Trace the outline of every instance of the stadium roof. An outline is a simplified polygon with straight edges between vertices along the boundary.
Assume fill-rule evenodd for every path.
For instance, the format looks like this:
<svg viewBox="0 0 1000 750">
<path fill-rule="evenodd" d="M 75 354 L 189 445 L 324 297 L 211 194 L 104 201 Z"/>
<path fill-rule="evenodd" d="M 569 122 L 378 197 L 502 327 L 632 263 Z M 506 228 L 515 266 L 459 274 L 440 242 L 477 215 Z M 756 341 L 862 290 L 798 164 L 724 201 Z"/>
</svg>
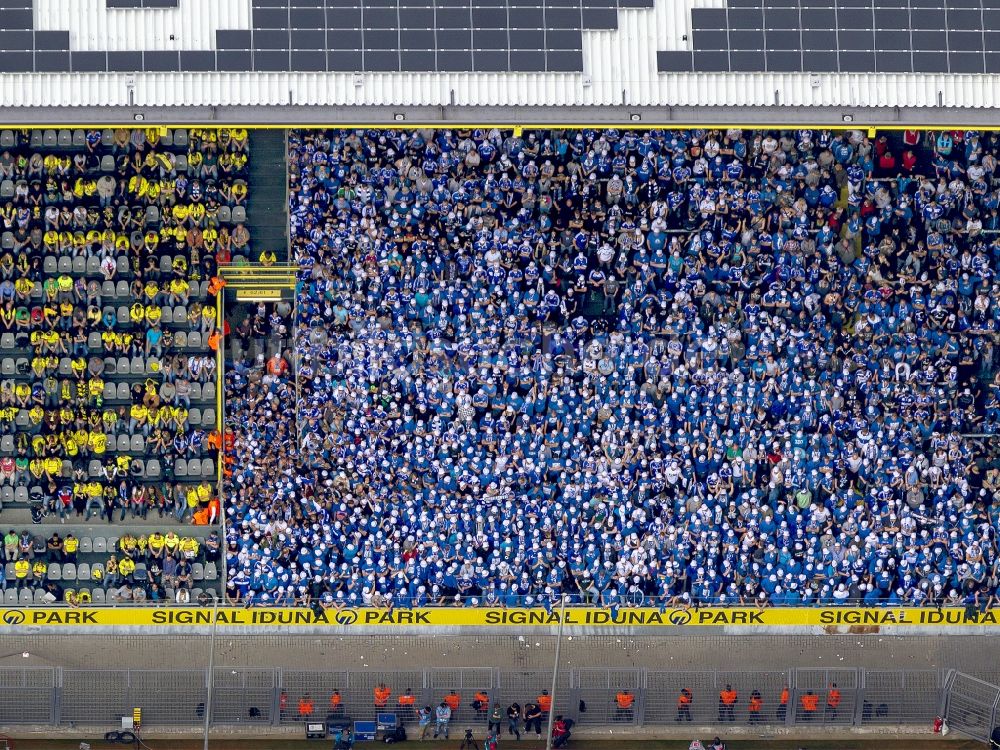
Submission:
<svg viewBox="0 0 1000 750">
<path fill-rule="evenodd" d="M 1000 0 L 711 0 L 0 0 L 0 105 L 8 107 L 83 106 L 135 108 L 261 105 L 487 107 L 510 106 L 722 107 L 735 106 L 772 108 L 831 107 L 830 118 L 839 121 L 843 109 L 883 108 L 876 120 L 892 119 L 891 107 L 991 108 L 998 104 Z M 725 110 L 711 114 L 720 122 L 755 114 Z M 661 113 L 642 119 L 678 119 L 675 112 Z"/>
</svg>

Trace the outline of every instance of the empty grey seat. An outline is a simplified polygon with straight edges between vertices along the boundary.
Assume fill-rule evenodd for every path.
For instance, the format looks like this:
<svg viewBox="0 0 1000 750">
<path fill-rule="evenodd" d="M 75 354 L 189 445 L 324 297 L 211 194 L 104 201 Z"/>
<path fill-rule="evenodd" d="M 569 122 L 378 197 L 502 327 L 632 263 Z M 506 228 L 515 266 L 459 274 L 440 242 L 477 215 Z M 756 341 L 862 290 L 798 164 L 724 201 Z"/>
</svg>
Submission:
<svg viewBox="0 0 1000 750">
<path fill-rule="evenodd" d="M 232 221 L 232 214 L 231 209 L 227 206 L 220 206 L 217 213 L 217 217 L 219 222 L 223 224 L 230 224 Z"/>
<path fill-rule="evenodd" d="M 18 597 L 18 603 L 23 606 L 30 606 L 33 602 L 33 595 L 32 590 L 27 588 L 20 591 Z"/>
<path fill-rule="evenodd" d="M 15 418 L 15 426 L 22 428 L 27 428 L 30 422 L 28 414 L 28 410 L 24 409 L 20 409 L 17 414 Z"/>
<path fill-rule="evenodd" d="M 189 411 L 188 420 L 190 425 L 194 426 L 198 426 L 202 424 L 202 413 L 201 409 L 196 407 L 192 407 Z"/>
<path fill-rule="evenodd" d="M 77 148 L 82 148 L 86 147 L 86 132 L 82 129 L 75 129 L 72 133 L 72 145 Z"/>
<path fill-rule="evenodd" d="M 130 375 L 130 360 L 126 357 L 120 357 L 117 361 L 117 373 L 120 375 Z"/>
<path fill-rule="evenodd" d="M 116 270 L 118 274 L 131 274 L 131 268 L 128 257 L 125 255 L 119 255 L 116 259 Z"/>
<path fill-rule="evenodd" d="M 180 128 L 173 131 L 173 142 L 176 147 L 186 148 L 189 144 L 189 135 L 187 129 Z"/>
<path fill-rule="evenodd" d="M 121 453 L 125 453 L 129 452 L 131 443 L 129 435 L 118 435 L 115 443 L 117 452 Z"/>
<path fill-rule="evenodd" d="M 16 144 L 16 138 L 14 132 L 9 129 L 0 130 L 0 148 L 8 149 L 13 148 Z"/>
<path fill-rule="evenodd" d="M 106 602 L 106 593 L 104 589 L 98 586 L 91 589 L 92 603 L 97 604 L 102 604 Z"/>
<path fill-rule="evenodd" d="M 115 157 L 110 154 L 104 154 L 101 158 L 100 168 L 102 172 L 111 173 L 116 171 Z"/>
<path fill-rule="evenodd" d="M 158 459 L 149 459 L 145 465 L 145 476 L 149 479 L 158 479 L 161 475 L 162 471 L 160 463 Z"/>
<path fill-rule="evenodd" d="M 60 256 L 58 260 L 58 272 L 61 274 L 71 274 L 73 269 L 72 258 L 68 256 Z"/>
<path fill-rule="evenodd" d="M 161 320 L 160 318 L 161 325 L 169 325 L 174 322 L 173 317 L 173 308 L 169 306 L 164 306 L 166 307 L 161 308 Z"/>
<path fill-rule="evenodd" d="M 175 463 L 174 469 L 174 473 L 176 477 L 188 477 L 188 463 L 186 459 L 178 459 Z"/>
<path fill-rule="evenodd" d="M 73 144 L 73 140 L 72 131 L 67 129 L 59 129 L 57 137 L 57 143 L 58 147 L 63 149 L 72 148 Z"/>
<path fill-rule="evenodd" d="M 5 250 L 10 250 L 14 248 L 15 241 L 14 234 L 8 231 L 1 234 L 0 237 L 0 247 Z"/>
<path fill-rule="evenodd" d="M 174 145 L 174 136 L 172 130 L 168 129 L 161 135 L 159 140 L 159 144 L 163 146 L 170 147 Z"/>
<path fill-rule="evenodd" d="M 0 198 L 13 198 L 15 191 L 15 183 L 9 179 L 4 179 L 0 184 Z"/>
<path fill-rule="evenodd" d="M 58 372 L 61 376 L 69 377 L 73 375 L 72 364 L 72 359 L 68 357 L 61 357 L 59 361 Z"/>
<path fill-rule="evenodd" d="M 190 459 L 187 463 L 187 468 L 188 476 L 192 478 L 199 478 L 201 475 L 201 464 L 199 459 Z"/>
<path fill-rule="evenodd" d="M 82 256 L 76 256 L 72 258 L 72 271 L 73 275 L 80 276 L 86 274 L 87 258 L 81 255 Z"/>
<path fill-rule="evenodd" d="M 144 221 L 147 226 L 160 224 L 160 213 L 158 207 L 152 205 L 147 207 L 145 212 Z"/>
<path fill-rule="evenodd" d="M 131 400 L 131 392 L 128 383 L 122 382 L 117 385 L 117 389 L 116 400 L 121 401 L 127 401 Z"/>
<path fill-rule="evenodd" d="M 131 323 L 131 317 L 130 310 L 128 305 L 122 305 L 117 308 L 117 317 L 119 325 L 126 325 Z"/>
<path fill-rule="evenodd" d="M 104 375 L 117 375 L 117 361 L 113 357 L 109 356 L 104 361 Z"/>
<path fill-rule="evenodd" d="M 231 219 L 233 224 L 245 224 L 247 221 L 247 215 L 246 208 L 240 205 L 232 208 L 231 213 Z"/>
<path fill-rule="evenodd" d="M 124 280 L 120 280 L 114 287 L 114 295 L 119 298 L 125 299 L 131 297 L 131 291 L 129 283 Z"/>
<path fill-rule="evenodd" d="M 218 568 L 216 562 L 207 562 L 204 567 L 204 578 L 208 581 L 213 581 L 218 579 Z"/>
<path fill-rule="evenodd" d="M 42 144 L 44 148 L 54 148 L 58 146 L 58 137 L 56 131 L 53 129 L 47 129 L 43 131 Z"/>
<path fill-rule="evenodd" d="M 6 563 L 5 572 L 5 576 L 6 580 L 11 581 L 15 580 L 15 566 L 13 562 Z"/>
<path fill-rule="evenodd" d="M 183 324 L 187 322 L 187 311 L 184 305 L 174 306 L 172 314 L 175 324 Z"/>
<path fill-rule="evenodd" d="M 159 261 L 159 269 L 161 273 L 167 273 L 171 272 L 172 268 L 172 258 L 168 255 L 161 255 Z"/>
<path fill-rule="evenodd" d="M 204 580 L 205 576 L 204 573 L 204 567 L 202 563 L 196 562 L 192 564 L 192 579 L 196 581 Z"/>
<path fill-rule="evenodd" d="M 47 591 L 43 588 L 38 588 L 33 591 L 33 604 L 37 606 L 45 604 L 45 598 Z"/>
<path fill-rule="evenodd" d="M 79 550 L 81 554 L 89 554 L 93 552 L 93 541 L 91 537 L 87 536 L 84 536 L 79 539 Z"/>
<path fill-rule="evenodd" d="M 100 143 L 105 146 L 108 146 L 113 143 L 114 139 L 114 131 L 110 128 L 102 129 L 101 134 Z"/>
<path fill-rule="evenodd" d="M 16 346 L 16 340 L 13 333 L 3 333 L 0 337 L 0 348 L 7 350 L 14 349 Z"/>
<path fill-rule="evenodd" d="M 88 334 L 87 345 L 91 350 L 100 351 L 103 347 L 103 341 L 100 333 L 95 331 Z"/>
<path fill-rule="evenodd" d="M 103 554 L 107 553 L 107 541 L 105 537 L 95 537 L 93 540 L 93 552 L 96 554 Z"/>
<path fill-rule="evenodd" d="M 201 401 L 203 397 L 202 394 L 202 388 L 201 384 L 197 382 L 191 383 L 189 397 L 193 401 L 191 402 Z"/>
<path fill-rule="evenodd" d="M 72 581 L 76 579 L 76 565 L 72 563 L 65 563 L 62 567 L 62 573 L 63 579 L 68 581 Z"/>
<path fill-rule="evenodd" d="M 92 459 L 88 465 L 88 472 L 91 477 L 95 477 L 100 475 L 102 471 L 102 465 L 100 460 L 96 459 Z"/>
<path fill-rule="evenodd" d="M 202 416 L 202 425 L 216 425 L 217 417 L 215 409 L 210 407 L 204 410 Z"/>
<path fill-rule="evenodd" d="M 53 563 L 48 566 L 47 575 L 48 579 L 54 581 L 58 581 L 62 580 L 62 570 L 60 564 L 56 563 Z"/>
<path fill-rule="evenodd" d="M 186 173 L 189 167 L 187 155 L 185 154 L 177 154 L 175 161 L 175 170 L 179 173 Z"/>
<path fill-rule="evenodd" d="M 10 357 L 4 357 L 0 362 L 0 374 L 7 376 L 12 376 L 16 374 L 15 360 Z"/>
<path fill-rule="evenodd" d="M 15 451 L 14 435 L 6 435 L 0 436 L 0 453 L 7 454 L 11 454 Z"/>
<path fill-rule="evenodd" d="M 216 474 L 215 463 L 212 459 L 206 458 L 201 460 L 201 473 L 202 477 L 211 477 Z"/>
<path fill-rule="evenodd" d="M 18 592 L 16 588 L 8 588 L 4 594 L 4 603 L 8 605 L 16 605 L 18 602 Z M 11 571 L 13 571 L 13 564 L 10 564 Z"/>
<path fill-rule="evenodd" d="M 0 486 L 0 502 L 5 505 L 10 504 L 14 499 L 14 487 L 9 485 Z"/>
<path fill-rule="evenodd" d="M 200 331 L 191 331 L 188 336 L 188 340 L 187 344 L 188 348 L 199 350 L 203 348 L 202 343 L 202 337 Z"/>
<path fill-rule="evenodd" d="M 129 452 L 139 454 L 143 453 L 145 449 L 144 436 L 141 434 L 136 434 L 131 437 L 130 441 Z"/>
<path fill-rule="evenodd" d="M 130 363 L 131 375 L 144 375 L 146 371 L 145 361 L 143 357 L 137 356 L 131 359 Z"/>
<path fill-rule="evenodd" d="M 37 129 L 31 129 L 29 136 L 29 145 L 31 149 L 36 150 L 42 147 L 43 143 L 43 134 L 41 130 Z"/>
<path fill-rule="evenodd" d="M 90 581 L 91 577 L 91 566 L 87 563 L 80 563 L 77 568 L 77 580 L 82 582 L 85 581 Z"/>
<path fill-rule="evenodd" d="M 116 394 L 117 392 L 115 384 L 111 382 L 106 382 L 104 388 L 104 397 L 105 401 L 110 401 L 115 400 Z"/>
<path fill-rule="evenodd" d="M 27 487 L 23 486 L 17 486 L 14 491 L 14 502 L 22 504 L 25 504 L 29 502 L 29 492 Z"/>
<path fill-rule="evenodd" d="M 43 259 L 43 273 L 47 275 L 55 275 L 58 271 L 58 258 L 53 255 L 46 255 Z"/>
</svg>

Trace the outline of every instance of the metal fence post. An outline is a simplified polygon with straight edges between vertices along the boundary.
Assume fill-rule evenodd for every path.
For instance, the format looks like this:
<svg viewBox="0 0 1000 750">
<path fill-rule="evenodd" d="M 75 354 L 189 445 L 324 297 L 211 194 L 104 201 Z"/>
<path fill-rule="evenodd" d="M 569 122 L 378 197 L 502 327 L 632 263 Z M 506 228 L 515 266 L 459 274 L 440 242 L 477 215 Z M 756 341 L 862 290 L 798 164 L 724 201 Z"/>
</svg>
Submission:
<svg viewBox="0 0 1000 750">
<path fill-rule="evenodd" d="M 639 685 L 636 694 L 637 694 L 635 712 L 635 722 L 637 726 L 641 727 L 645 725 L 645 704 L 648 685 L 647 672 L 645 668 L 640 671 L 639 678 Z"/>
<path fill-rule="evenodd" d="M 279 726 L 281 721 L 280 710 L 280 694 L 283 686 L 282 669 L 277 667 L 274 672 L 272 695 L 271 718 L 271 722 L 272 726 Z"/>
<path fill-rule="evenodd" d="M 944 678 L 941 690 L 939 709 L 939 716 L 943 718 L 947 716 L 947 710 L 949 694 L 956 674 L 956 670 L 947 670 L 944 674 Z"/>
<path fill-rule="evenodd" d="M 795 726 L 795 715 L 799 697 L 798 674 L 797 670 L 791 668 L 790 672 L 789 693 L 789 700 L 786 712 L 785 723 L 788 726 Z"/>
<path fill-rule="evenodd" d="M 53 680 L 52 703 L 51 718 L 53 725 L 58 726 L 61 724 L 61 709 L 62 667 L 57 667 L 53 672 Z"/>
<path fill-rule="evenodd" d="M 854 708 L 852 719 L 852 726 L 858 727 L 862 725 L 863 721 L 863 709 L 865 698 L 866 679 L 867 671 L 863 668 L 858 670 L 857 685 Z"/>
</svg>

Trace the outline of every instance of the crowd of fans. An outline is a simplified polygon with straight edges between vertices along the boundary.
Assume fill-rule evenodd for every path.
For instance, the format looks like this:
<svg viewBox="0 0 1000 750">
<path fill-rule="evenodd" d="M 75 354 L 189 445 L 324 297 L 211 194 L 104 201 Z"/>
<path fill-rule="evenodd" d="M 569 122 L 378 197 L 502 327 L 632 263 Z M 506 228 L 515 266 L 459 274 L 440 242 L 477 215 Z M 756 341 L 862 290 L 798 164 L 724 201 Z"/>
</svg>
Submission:
<svg viewBox="0 0 1000 750">
<path fill-rule="evenodd" d="M 64 602 L 76 606 L 98 602 L 162 602 L 193 603 L 192 594 L 197 593 L 196 601 L 207 604 L 216 598 L 210 590 L 195 590 L 201 580 L 215 581 L 218 577 L 218 563 L 221 558 L 222 542 L 219 532 L 213 529 L 202 541 L 191 536 L 180 536 L 174 531 L 133 534 L 128 531 L 118 539 L 111 539 L 111 550 L 102 537 L 103 548 L 95 550 L 90 537 L 80 538 L 69 532 L 64 536 L 55 530 L 48 538 L 10 529 L 2 538 L 3 555 L 9 562 L 10 576 L 0 576 L 0 590 L 28 591 L 37 603 Z M 97 554 L 101 556 L 102 562 L 83 562 Z"/>
<path fill-rule="evenodd" d="M 228 593 L 231 601 L 332 607 L 449 605 L 550 606 L 561 598 L 606 605 L 797 604 L 992 605 L 997 599 L 1000 384 L 996 377 L 1000 249 L 1000 134 L 972 132 L 901 133 L 870 139 L 861 131 L 729 131 L 292 131 L 289 138 L 291 246 L 301 269 L 294 350 L 235 364 L 227 386 L 235 449 L 226 508 Z M 264 334 L 288 328 L 292 321 L 263 309 L 255 316 Z"/>
<path fill-rule="evenodd" d="M 47 513 L 62 520 L 103 518 L 110 524 L 132 517 L 173 515 L 206 524 L 219 519 L 212 480 L 215 381 L 216 309 L 211 282 L 219 263 L 226 263 L 250 241 L 246 222 L 248 138 L 245 130 L 160 131 L 154 128 L 80 131 L 72 144 L 46 142 L 40 131 L 15 132 L 0 148 L 0 356 L 5 357 L 0 386 L 0 487 L 5 499 L 31 503 L 36 521 Z"/>
</svg>

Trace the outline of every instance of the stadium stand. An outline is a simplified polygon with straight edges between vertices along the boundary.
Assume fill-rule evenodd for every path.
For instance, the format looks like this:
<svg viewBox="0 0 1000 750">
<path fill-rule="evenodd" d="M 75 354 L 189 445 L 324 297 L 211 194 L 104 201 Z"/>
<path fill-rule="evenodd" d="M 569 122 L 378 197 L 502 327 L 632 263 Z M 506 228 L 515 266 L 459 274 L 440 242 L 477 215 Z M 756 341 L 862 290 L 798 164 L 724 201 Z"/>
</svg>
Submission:
<svg viewBox="0 0 1000 750">
<path fill-rule="evenodd" d="M 997 594 L 998 463 L 993 439 L 1000 419 L 996 347 L 1000 213 L 997 133 L 908 131 L 869 139 L 863 131 L 588 131 L 292 131 L 288 135 L 292 250 L 301 267 L 297 327 L 298 384 L 291 375 L 292 357 L 279 349 L 235 364 L 227 384 L 234 448 L 227 507 L 228 596 L 232 601 L 329 606 L 550 605 L 566 592 L 576 603 L 688 605 L 705 603 L 991 605 Z M 288 323 L 262 308 L 249 326 L 262 337 Z M 297 390 L 298 447 L 291 418 Z"/>
<path fill-rule="evenodd" d="M 219 521 L 220 511 L 216 491 L 216 309 L 211 282 L 218 264 L 247 249 L 247 131 L 142 129 L 3 131 L 0 135 L 0 389 L 3 433 L 0 437 L 0 523 L 15 525 L 27 519 L 45 525 L 57 521 L 77 531 L 72 556 L 63 547 L 49 548 L 44 536 L 11 528 L 8 535 L 34 541 L 5 546 L 7 595 L 46 601 L 46 584 L 55 598 L 74 602 L 105 599 L 159 598 L 205 578 L 207 528 L 180 537 L 166 525 L 186 521 L 205 528 Z M 197 570 L 172 571 L 176 561 L 194 550 Z M 88 533 L 92 521 L 105 521 L 112 536 Z"/>
</svg>

